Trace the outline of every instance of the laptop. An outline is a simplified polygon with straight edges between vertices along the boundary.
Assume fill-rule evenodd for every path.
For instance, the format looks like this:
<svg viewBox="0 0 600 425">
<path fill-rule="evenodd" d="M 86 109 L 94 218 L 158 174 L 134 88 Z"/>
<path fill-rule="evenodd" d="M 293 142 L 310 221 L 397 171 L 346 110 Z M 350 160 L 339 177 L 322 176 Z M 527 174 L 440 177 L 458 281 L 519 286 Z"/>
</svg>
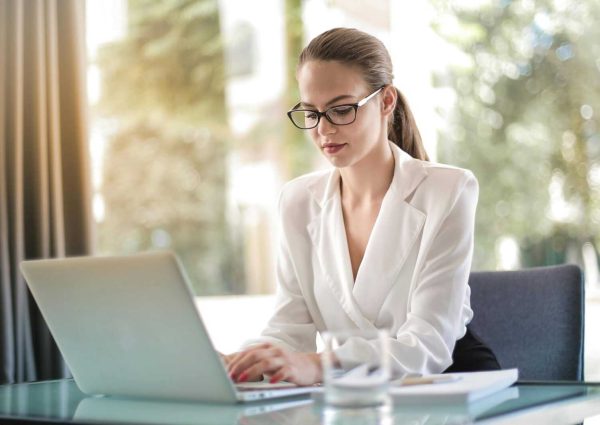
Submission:
<svg viewBox="0 0 600 425">
<path fill-rule="evenodd" d="M 185 272 L 174 253 L 162 251 L 117 257 L 81 257 L 25 261 L 21 263 L 21 269 L 33 296 L 79 388 L 86 394 L 228 403 L 243 402 L 290 396 L 311 392 L 315 387 L 301 387 L 286 383 L 272 384 L 255 384 L 236 387 L 229 378 L 223 362 L 212 344 L 195 303 Z M 233 312 L 231 320 L 244 320 Z"/>
</svg>

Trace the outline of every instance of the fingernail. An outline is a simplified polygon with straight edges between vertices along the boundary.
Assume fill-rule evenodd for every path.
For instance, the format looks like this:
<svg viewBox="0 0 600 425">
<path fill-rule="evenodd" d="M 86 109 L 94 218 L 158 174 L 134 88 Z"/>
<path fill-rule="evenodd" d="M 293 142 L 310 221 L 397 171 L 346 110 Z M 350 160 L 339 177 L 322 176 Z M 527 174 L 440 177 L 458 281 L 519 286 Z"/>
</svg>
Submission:
<svg viewBox="0 0 600 425">
<path fill-rule="evenodd" d="M 230 379 L 235 380 L 235 374 L 232 372 L 230 372 L 229 375 Z"/>
<path fill-rule="evenodd" d="M 244 382 L 248 379 L 248 375 L 247 373 L 244 373 L 240 374 L 238 378 L 238 382 Z"/>
<path fill-rule="evenodd" d="M 275 377 L 271 377 L 270 381 L 269 381 L 271 384 L 276 383 L 280 380 Z"/>
</svg>

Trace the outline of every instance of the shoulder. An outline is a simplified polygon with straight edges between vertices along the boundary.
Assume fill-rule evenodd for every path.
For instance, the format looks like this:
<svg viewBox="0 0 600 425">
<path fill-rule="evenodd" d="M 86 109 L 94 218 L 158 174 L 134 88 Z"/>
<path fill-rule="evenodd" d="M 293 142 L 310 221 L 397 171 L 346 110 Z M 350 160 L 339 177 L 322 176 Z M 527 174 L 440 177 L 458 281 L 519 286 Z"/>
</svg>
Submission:
<svg viewBox="0 0 600 425">
<path fill-rule="evenodd" d="M 399 178 L 394 177 L 394 181 L 399 191 L 408 198 L 432 198 L 440 203 L 443 198 L 442 194 L 458 194 L 464 187 L 472 188 L 477 192 L 477 180 L 471 171 L 463 168 L 436 162 L 425 161 L 414 158 L 402 150 L 390 141 L 390 145 L 394 154 L 396 162 L 396 172 Z"/>
<path fill-rule="evenodd" d="M 459 191 L 466 186 L 473 186 L 477 187 L 478 183 L 476 178 L 470 170 L 445 164 L 425 161 L 419 161 L 427 173 L 426 183 L 440 189 L 456 189 Z"/>
<path fill-rule="evenodd" d="M 412 197 L 411 204 L 418 206 L 424 210 L 429 211 L 449 211 L 458 202 L 475 205 L 477 204 L 479 190 L 477 179 L 470 170 L 445 164 L 418 160 L 414 160 L 413 166 L 419 167 L 425 172 L 425 176 L 414 192 Z"/>
<path fill-rule="evenodd" d="M 310 173 L 296 178 L 286 183 L 283 187 L 280 193 L 279 204 L 279 212 L 280 222 L 283 231 L 287 236 L 303 234 L 306 227 L 312 220 L 313 217 L 318 214 L 319 208 L 320 197 L 324 191 L 332 171 L 327 170 Z"/>
<path fill-rule="evenodd" d="M 286 183 L 283 187 L 280 193 L 279 205 L 280 209 L 288 211 L 303 207 L 315 201 L 319 195 L 324 192 L 329 177 L 332 171 L 330 170 L 321 170 L 300 176 Z"/>
</svg>

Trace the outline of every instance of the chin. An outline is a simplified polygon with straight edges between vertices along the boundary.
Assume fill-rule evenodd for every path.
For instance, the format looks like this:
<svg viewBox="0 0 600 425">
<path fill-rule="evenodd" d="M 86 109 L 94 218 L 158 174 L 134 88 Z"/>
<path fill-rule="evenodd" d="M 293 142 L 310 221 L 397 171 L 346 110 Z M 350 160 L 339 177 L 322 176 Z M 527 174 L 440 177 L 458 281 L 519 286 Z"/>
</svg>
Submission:
<svg viewBox="0 0 600 425">
<path fill-rule="evenodd" d="M 347 158 L 333 157 L 325 156 L 329 163 L 335 167 L 338 168 L 343 168 L 347 167 L 351 165 L 351 161 Z"/>
</svg>

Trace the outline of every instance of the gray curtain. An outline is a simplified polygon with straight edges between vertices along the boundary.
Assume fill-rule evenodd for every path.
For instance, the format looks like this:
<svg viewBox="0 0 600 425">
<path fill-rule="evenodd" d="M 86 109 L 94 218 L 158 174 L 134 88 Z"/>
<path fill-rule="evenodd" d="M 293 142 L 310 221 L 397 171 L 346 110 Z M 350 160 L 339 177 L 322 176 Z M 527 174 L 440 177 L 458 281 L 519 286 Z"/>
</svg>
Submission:
<svg viewBox="0 0 600 425">
<path fill-rule="evenodd" d="M 85 71 L 84 0 L 0 0 L 0 363 L 0 382 L 17 382 L 64 377 L 68 372 L 19 271 L 19 263 L 25 259 L 58 257 L 88 254 L 91 248 L 91 196 L 87 142 Z"/>
</svg>

